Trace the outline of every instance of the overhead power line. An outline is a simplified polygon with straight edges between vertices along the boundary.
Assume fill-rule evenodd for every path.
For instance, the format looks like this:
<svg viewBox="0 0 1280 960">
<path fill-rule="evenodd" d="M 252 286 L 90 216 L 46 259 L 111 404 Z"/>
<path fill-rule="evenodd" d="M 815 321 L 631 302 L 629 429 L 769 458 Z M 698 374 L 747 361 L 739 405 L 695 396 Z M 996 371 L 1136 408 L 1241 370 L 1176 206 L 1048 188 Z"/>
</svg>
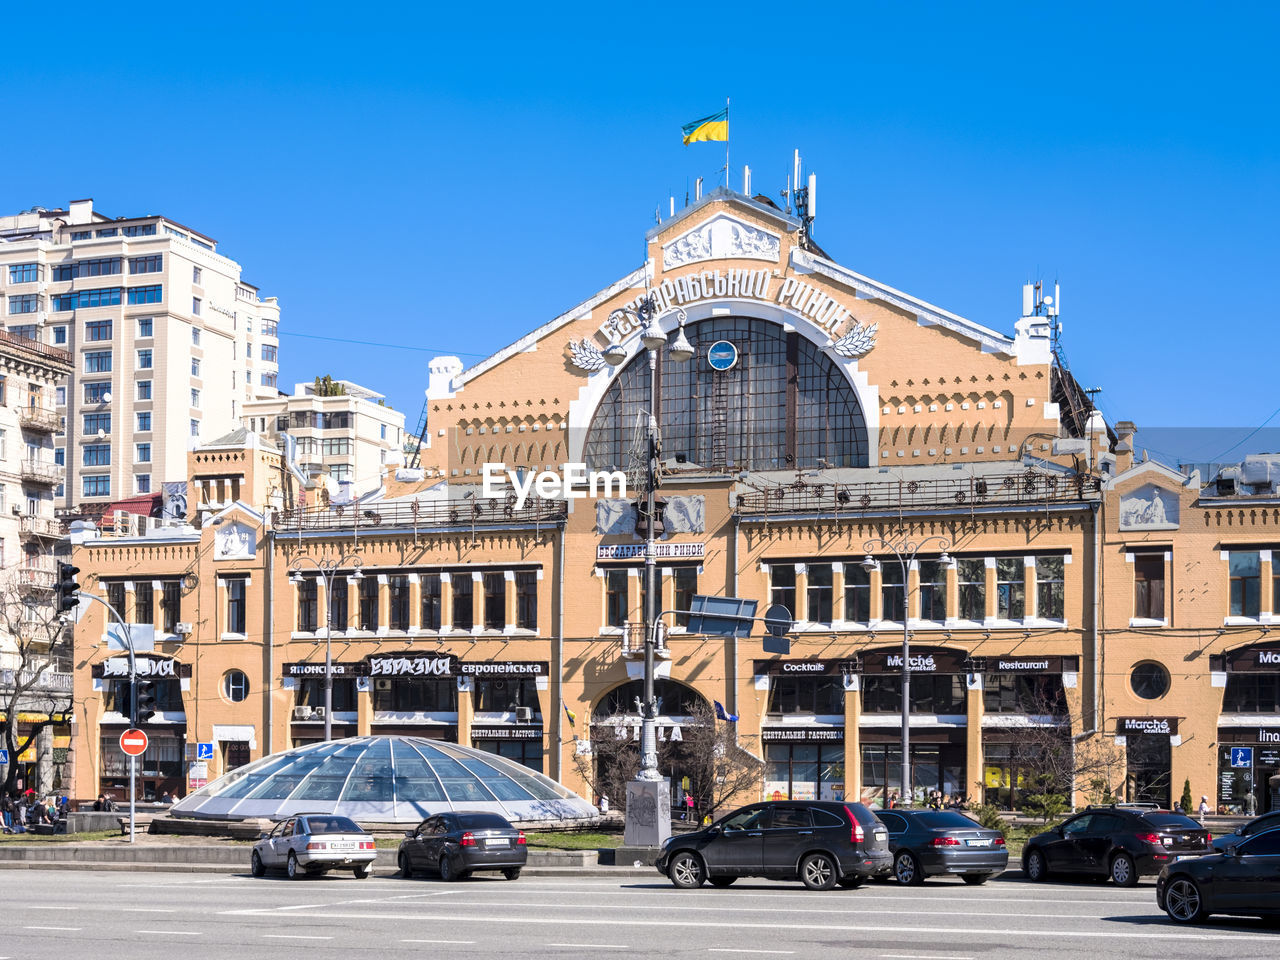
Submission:
<svg viewBox="0 0 1280 960">
<path fill-rule="evenodd" d="M 280 331 L 280 335 L 309 339 L 400 350 L 409 350 L 442 354 L 450 354 L 482 358 L 490 355 L 486 353 L 477 353 L 422 346 L 414 346 L 402 343 L 390 343 L 306 334 L 290 331 Z"/>
</svg>

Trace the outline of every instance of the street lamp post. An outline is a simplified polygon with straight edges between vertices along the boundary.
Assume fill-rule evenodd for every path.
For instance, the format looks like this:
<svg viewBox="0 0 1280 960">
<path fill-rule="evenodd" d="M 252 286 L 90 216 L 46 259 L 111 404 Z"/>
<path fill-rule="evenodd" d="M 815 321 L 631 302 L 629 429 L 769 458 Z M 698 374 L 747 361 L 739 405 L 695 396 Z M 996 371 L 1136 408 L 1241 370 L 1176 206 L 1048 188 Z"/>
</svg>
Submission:
<svg viewBox="0 0 1280 960">
<path fill-rule="evenodd" d="M 656 782 L 662 779 L 657 763 L 656 734 L 657 706 L 654 691 L 655 653 L 657 612 L 660 608 L 657 595 L 655 492 L 658 471 L 659 443 L 657 367 L 659 352 L 669 341 L 658 320 L 656 303 L 650 293 L 634 307 L 623 307 L 610 312 L 609 323 L 615 328 L 626 319 L 641 329 L 641 341 L 647 353 L 650 378 L 650 406 L 647 424 L 646 488 L 648 527 L 645 538 L 645 601 L 643 614 L 644 658 L 641 746 L 641 763 L 637 781 Z M 668 347 L 668 357 L 681 364 L 692 359 L 695 353 L 684 332 L 685 312 L 677 310 L 679 330 L 675 340 Z M 605 358 L 612 364 L 620 363 L 627 357 L 620 344 L 614 344 L 604 352 Z"/>
<path fill-rule="evenodd" d="M 876 568 L 877 562 L 871 554 L 872 549 L 882 548 L 894 554 L 901 566 L 903 595 L 901 612 L 903 632 L 902 642 L 901 739 L 901 788 L 904 801 L 910 804 L 915 797 L 911 778 L 910 741 L 910 676 L 911 672 L 909 616 L 909 569 L 923 547 L 932 541 L 937 541 L 941 552 L 939 563 L 947 563 L 950 559 L 946 551 L 952 543 L 942 536 L 930 536 L 917 541 L 904 539 L 896 544 L 884 538 L 873 538 L 863 543 L 867 554 L 861 566 L 869 571 Z"/>
<path fill-rule="evenodd" d="M 332 638 L 331 609 L 333 584 L 340 568 L 349 566 L 353 569 L 352 578 L 358 581 L 363 579 L 363 560 L 357 555 L 344 555 L 340 558 L 318 560 L 306 555 L 295 557 L 290 567 L 290 581 L 296 586 L 302 583 L 302 566 L 307 563 L 316 568 L 326 585 L 324 618 L 325 626 L 324 719 L 324 738 L 326 742 L 332 739 Z"/>
</svg>

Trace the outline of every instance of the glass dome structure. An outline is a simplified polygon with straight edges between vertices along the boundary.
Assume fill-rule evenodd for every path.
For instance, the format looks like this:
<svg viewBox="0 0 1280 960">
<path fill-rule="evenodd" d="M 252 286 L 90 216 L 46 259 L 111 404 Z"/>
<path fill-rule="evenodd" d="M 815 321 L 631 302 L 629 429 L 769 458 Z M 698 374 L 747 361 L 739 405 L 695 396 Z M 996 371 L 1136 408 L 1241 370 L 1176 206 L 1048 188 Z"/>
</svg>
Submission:
<svg viewBox="0 0 1280 960">
<path fill-rule="evenodd" d="M 513 821 L 562 820 L 594 817 L 598 812 L 589 802 L 547 777 L 501 756 L 460 745 L 413 736 L 367 736 L 308 744 L 252 761 L 197 790 L 170 808 L 172 816 L 205 819 L 236 820 L 253 817 L 279 818 L 302 812 L 343 814 L 361 823 L 415 824 L 428 815 L 452 810 L 491 811 Z"/>
</svg>

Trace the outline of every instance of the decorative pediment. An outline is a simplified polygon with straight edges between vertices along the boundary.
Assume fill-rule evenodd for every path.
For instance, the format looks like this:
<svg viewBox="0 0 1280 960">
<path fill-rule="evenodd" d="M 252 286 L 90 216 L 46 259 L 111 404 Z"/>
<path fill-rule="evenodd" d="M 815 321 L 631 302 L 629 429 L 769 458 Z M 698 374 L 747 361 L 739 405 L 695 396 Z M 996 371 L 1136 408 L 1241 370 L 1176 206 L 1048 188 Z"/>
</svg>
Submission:
<svg viewBox="0 0 1280 960">
<path fill-rule="evenodd" d="M 1178 493 L 1152 484 L 1148 484 L 1120 497 L 1119 526 L 1121 531 L 1140 530 L 1161 530 L 1176 529 L 1180 522 L 1180 502 Z"/>
<path fill-rule="evenodd" d="M 663 246 L 663 269 L 667 270 L 684 265 L 715 259 L 743 258 L 779 262 L 781 247 L 780 236 L 749 224 L 725 213 L 721 213 Z"/>
</svg>

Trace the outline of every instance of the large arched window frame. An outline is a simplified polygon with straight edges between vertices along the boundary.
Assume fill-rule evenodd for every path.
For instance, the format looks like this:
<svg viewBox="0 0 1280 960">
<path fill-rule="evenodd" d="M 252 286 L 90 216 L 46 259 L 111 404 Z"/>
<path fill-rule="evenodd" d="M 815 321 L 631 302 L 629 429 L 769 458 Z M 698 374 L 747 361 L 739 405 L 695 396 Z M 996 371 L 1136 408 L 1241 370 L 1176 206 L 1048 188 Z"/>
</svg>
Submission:
<svg viewBox="0 0 1280 960">
<path fill-rule="evenodd" d="M 685 331 L 697 354 L 688 364 L 671 363 L 661 350 L 658 355 L 658 421 L 662 428 L 663 458 L 723 470 L 769 470 L 867 466 L 869 459 L 866 422 L 855 391 L 838 365 L 810 340 L 771 321 L 745 317 L 720 317 L 688 323 Z M 647 354 L 643 351 L 618 373 L 597 407 L 586 439 L 584 459 L 592 469 L 626 469 L 640 414 L 649 409 L 650 375 Z M 731 341 L 739 350 L 739 361 L 730 371 L 716 372 L 707 363 L 707 347 L 719 340 Z"/>
</svg>

